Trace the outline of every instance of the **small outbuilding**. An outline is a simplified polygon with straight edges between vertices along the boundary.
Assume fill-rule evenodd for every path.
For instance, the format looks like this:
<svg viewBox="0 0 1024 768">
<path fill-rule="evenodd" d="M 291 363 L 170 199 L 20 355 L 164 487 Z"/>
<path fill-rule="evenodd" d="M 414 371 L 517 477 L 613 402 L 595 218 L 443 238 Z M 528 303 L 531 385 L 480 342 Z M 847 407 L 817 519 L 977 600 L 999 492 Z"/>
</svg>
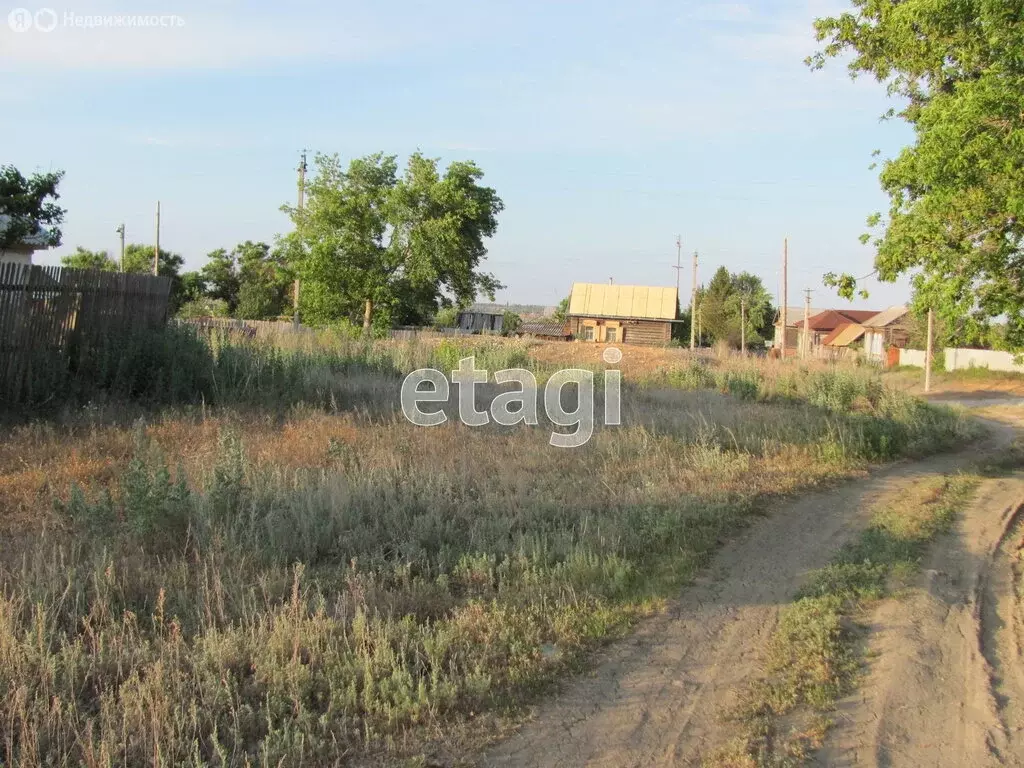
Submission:
<svg viewBox="0 0 1024 768">
<path fill-rule="evenodd" d="M 910 337 L 909 310 L 907 306 L 900 305 L 891 307 L 876 314 L 862 323 L 865 330 L 865 339 L 864 350 L 867 359 L 876 362 L 886 362 L 886 347 L 905 347 Z"/>
<path fill-rule="evenodd" d="M 574 338 L 582 341 L 652 345 L 662 345 L 670 342 L 673 323 L 678 322 L 678 296 L 675 288 L 604 284 L 575 283 L 572 288 L 568 313 L 568 329 Z"/>
<path fill-rule="evenodd" d="M 0 262 L 7 263 L 11 262 L 20 264 L 31 265 L 33 254 L 37 251 L 49 249 L 50 232 L 37 226 L 38 232 L 26 236 L 5 248 L 0 248 Z M 11 216 L 4 214 L 0 214 L 0 233 L 4 233 L 13 222 Z"/>
<path fill-rule="evenodd" d="M 527 336 L 540 339 L 565 341 L 571 339 L 571 334 L 566 323 L 547 322 L 524 322 L 516 329 L 515 334 L 518 336 Z"/>
<path fill-rule="evenodd" d="M 475 304 L 459 312 L 458 319 L 458 328 L 467 333 L 502 333 L 505 309 L 502 305 L 494 304 Z"/>
</svg>

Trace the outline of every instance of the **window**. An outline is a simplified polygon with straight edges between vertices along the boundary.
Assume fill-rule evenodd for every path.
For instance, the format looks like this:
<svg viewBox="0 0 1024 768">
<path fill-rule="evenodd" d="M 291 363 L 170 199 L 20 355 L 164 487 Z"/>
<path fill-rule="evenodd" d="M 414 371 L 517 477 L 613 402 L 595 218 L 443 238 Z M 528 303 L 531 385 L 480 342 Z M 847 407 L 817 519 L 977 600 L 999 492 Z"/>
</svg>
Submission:
<svg viewBox="0 0 1024 768">
<path fill-rule="evenodd" d="M 583 339 L 586 341 L 594 341 L 594 330 L 595 330 L 593 326 L 584 326 L 583 331 Z"/>
<path fill-rule="evenodd" d="M 606 329 L 606 342 L 613 343 L 617 341 L 617 337 L 618 329 L 610 327 Z"/>
</svg>

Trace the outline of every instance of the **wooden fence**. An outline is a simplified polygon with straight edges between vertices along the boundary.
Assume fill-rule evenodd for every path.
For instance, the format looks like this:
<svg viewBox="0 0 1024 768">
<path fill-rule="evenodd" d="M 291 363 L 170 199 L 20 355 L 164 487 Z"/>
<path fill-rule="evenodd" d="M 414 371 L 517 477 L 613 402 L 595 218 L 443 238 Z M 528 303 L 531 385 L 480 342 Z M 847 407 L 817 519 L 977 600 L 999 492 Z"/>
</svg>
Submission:
<svg viewBox="0 0 1024 768">
<path fill-rule="evenodd" d="M 391 339 L 406 340 L 448 337 L 470 335 L 470 332 L 459 328 L 441 328 L 410 326 L 404 326 L 392 329 L 388 333 Z"/>
<path fill-rule="evenodd" d="M 183 326 L 191 327 L 204 332 L 217 331 L 235 333 L 239 336 L 249 338 L 264 338 L 276 336 L 280 334 L 303 333 L 312 333 L 312 329 L 303 325 L 296 326 L 293 321 L 275 320 L 248 320 L 229 318 L 204 317 L 180 319 L 174 321 Z"/>
<path fill-rule="evenodd" d="M 242 337 L 255 338 L 271 337 L 279 334 L 304 333 L 312 333 L 313 329 L 303 325 L 296 327 L 292 321 L 263 321 L 226 318 L 188 318 L 175 321 L 182 325 L 192 327 L 202 331 L 223 331 L 237 334 Z M 435 339 L 446 337 L 470 335 L 470 332 L 457 328 L 440 328 L 413 326 L 405 326 L 389 330 L 389 338 L 398 340 Z"/>
<path fill-rule="evenodd" d="M 0 400 L 11 404 L 33 399 L 33 390 L 46 385 L 55 373 L 68 371 L 92 350 L 121 335 L 143 329 L 160 327 L 166 322 L 171 281 L 167 278 L 135 273 L 121 273 L 8 263 L 0 263 Z M 45 369 L 48 375 L 45 380 L 35 377 Z"/>
</svg>

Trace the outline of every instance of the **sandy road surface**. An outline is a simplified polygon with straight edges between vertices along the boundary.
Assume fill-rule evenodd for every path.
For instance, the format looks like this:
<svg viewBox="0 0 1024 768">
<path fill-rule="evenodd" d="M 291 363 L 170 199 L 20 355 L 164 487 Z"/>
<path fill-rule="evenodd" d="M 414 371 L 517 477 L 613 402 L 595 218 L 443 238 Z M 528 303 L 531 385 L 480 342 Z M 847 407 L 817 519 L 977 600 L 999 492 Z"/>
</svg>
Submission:
<svg viewBox="0 0 1024 768">
<path fill-rule="evenodd" d="M 730 738 L 721 716 L 733 702 L 739 685 L 758 673 L 762 651 L 777 621 L 779 609 L 790 601 L 808 571 L 825 565 L 836 550 L 864 527 L 871 507 L 885 494 L 896 492 L 902 483 L 919 476 L 952 471 L 978 456 L 977 448 L 968 455 L 954 454 L 888 468 L 836 490 L 817 492 L 796 501 L 754 525 L 717 555 L 709 573 L 697 584 L 686 589 L 667 614 L 647 622 L 633 637 L 609 651 L 592 675 L 570 683 L 565 693 L 541 706 L 534 721 L 482 758 L 480 765 L 529 767 L 552 766 L 649 766 L 694 765 Z M 1002 430 L 995 433 L 985 448 L 998 451 L 1010 441 L 1013 432 Z"/>
<path fill-rule="evenodd" d="M 971 506 L 960 516 L 954 530 L 939 541 L 930 554 L 917 585 L 899 600 L 885 600 L 871 616 L 867 674 L 855 693 L 839 705 L 836 724 L 818 758 L 818 764 L 833 766 L 955 766 L 1024 765 L 1024 618 L 1019 597 L 1018 556 L 1021 545 L 1019 525 L 1024 498 L 1024 473 L 985 481 Z M 1020 416 L 1010 408 L 1010 420 L 1020 425 Z"/>
</svg>

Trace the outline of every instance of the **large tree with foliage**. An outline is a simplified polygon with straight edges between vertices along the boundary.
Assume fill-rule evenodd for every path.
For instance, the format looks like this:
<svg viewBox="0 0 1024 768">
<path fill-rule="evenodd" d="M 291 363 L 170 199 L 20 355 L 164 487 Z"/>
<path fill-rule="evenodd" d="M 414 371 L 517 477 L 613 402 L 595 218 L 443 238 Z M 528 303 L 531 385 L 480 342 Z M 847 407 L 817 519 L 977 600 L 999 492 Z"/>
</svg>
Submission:
<svg viewBox="0 0 1024 768">
<path fill-rule="evenodd" d="M 90 269 L 106 271 L 117 271 L 119 267 L 118 263 L 110 257 L 108 251 L 91 251 L 79 245 L 73 254 L 62 257 L 61 262 L 62 266 L 77 269 Z"/>
<path fill-rule="evenodd" d="M 821 68 L 829 58 L 853 54 L 848 64 L 851 75 L 868 74 L 887 85 L 890 93 L 900 99 L 903 108 L 889 112 L 908 122 L 915 131 L 915 143 L 884 163 L 880 180 L 890 199 L 889 216 L 873 215 L 868 224 L 884 228 L 877 240 L 876 275 L 886 282 L 911 273 L 916 309 L 934 308 L 947 327 L 969 336 L 1000 314 L 1008 318 L 1007 337 L 1016 348 L 1024 348 L 1024 28 L 1024 5 L 1008 0 L 853 0 L 853 9 L 837 17 L 817 20 L 815 30 L 824 47 L 809 63 Z M 857 277 L 831 274 L 828 281 L 849 298 L 857 291 Z"/>
<path fill-rule="evenodd" d="M 124 267 L 125 272 L 152 274 L 154 251 L 154 246 L 144 244 L 132 243 L 125 246 Z M 180 255 L 161 248 L 159 253 L 158 266 L 158 275 L 174 278 L 179 278 L 181 269 L 184 265 L 184 258 Z"/>
<path fill-rule="evenodd" d="M 61 226 L 65 212 L 56 202 L 59 198 L 57 188 L 63 176 L 63 171 L 35 174 L 26 178 L 14 165 L 1 165 L 0 170 L 0 254 L 28 239 L 36 239 L 48 247 L 58 247 L 61 243 Z"/>
<path fill-rule="evenodd" d="M 274 250 L 266 243 L 247 241 L 235 247 L 234 253 L 238 264 L 239 286 L 238 297 L 235 313 L 238 318 L 255 320 L 275 318 L 285 314 L 291 303 L 291 290 L 293 275 L 280 249 Z"/>
<path fill-rule="evenodd" d="M 707 287 L 700 290 L 698 297 L 702 335 L 709 337 L 714 342 L 723 342 L 738 349 L 744 336 L 743 323 L 745 305 L 745 337 L 748 344 L 769 338 L 773 314 L 771 299 L 760 278 L 747 272 L 732 274 L 724 267 L 719 267 Z"/>
<path fill-rule="evenodd" d="M 230 313 L 234 312 L 237 305 L 240 282 L 235 254 L 223 248 L 208 253 L 206 262 L 199 271 L 205 290 L 205 294 L 210 298 L 224 302 Z"/>
<path fill-rule="evenodd" d="M 479 270 L 486 253 L 485 240 L 494 234 L 503 204 L 493 189 L 479 184 L 483 172 L 471 162 L 453 162 L 441 175 L 437 161 L 416 153 L 410 157 L 403 174 L 399 175 L 395 156 L 377 154 L 353 160 L 345 169 L 337 155 L 316 155 L 317 172 L 307 191 L 307 203 L 302 211 L 285 206 L 295 225 L 295 231 L 285 239 L 285 246 L 302 282 L 301 307 L 305 319 L 317 324 L 347 318 L 368 328 L 375 320 L 388 323 L 404 316 L 432 315 L 445 298 L 460 304 L 472 302 L 477 295 L 492 297 L 500 285 L 494 277 Z"/>
<path fill-rule="evenodd" d="M 284 313 L 290 301 L 290 289 L 292 282 L 292 274 L 281 249 L 273 250 L 267 243 L 247 241 L 238 245 L 232 250 L 218 249 L 209 253 L 206 262 L 200 272 L 207 297 L 224 303 L 230 314 L 243 319 L 265 319 L 277 317 Z"/>
</svg>

